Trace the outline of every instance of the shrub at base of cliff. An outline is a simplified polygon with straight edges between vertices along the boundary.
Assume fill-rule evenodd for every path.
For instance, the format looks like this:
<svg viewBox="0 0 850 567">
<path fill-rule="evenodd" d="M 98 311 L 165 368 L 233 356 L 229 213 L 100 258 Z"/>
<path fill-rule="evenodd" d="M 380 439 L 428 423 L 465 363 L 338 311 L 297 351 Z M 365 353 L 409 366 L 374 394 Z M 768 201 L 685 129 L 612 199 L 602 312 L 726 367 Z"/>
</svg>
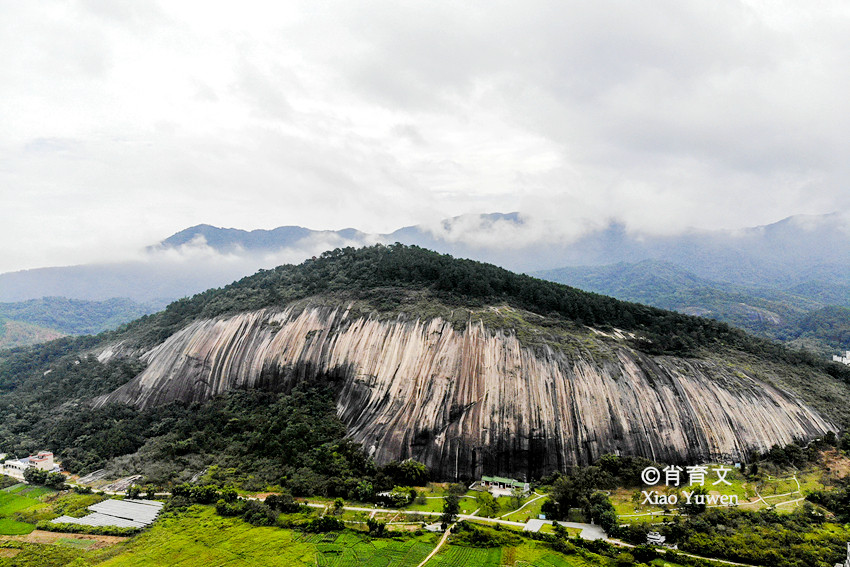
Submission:
<svg viewBox="0 0 850 567">
<path fill-rule="evenodd" d="M 747 511 L 736 508 L 725 509 L 710 508 L 700 515 L 688 517 L 674 516 L 670 523 L 657 528 L 667 539 L 667 543 L 677 543 L 681 551 L 712 557 L 769 567 L 832 566 L 846 557 L 846 541 L 850 540 L 850 530 L 845 526 L 826 523 L 823 515 L 810 505 L 790 513 L 778 513 L 772 510 Z M 647 528 L 636 525 L 621 528 L 623 539 L 636 544 L 646 543 Z"/>
<path fill-rule="evenodd" d="M 275 525 L 278 515 L 278 513 L 264 503 L 256 500 L 246 500 L 240 499 L 234 502 L 226 502 L 223 498 L 217 501 L 215 508 L 218 514 L 225 517 L 240 517 L 245 521 L 255 526 L 270 526 Z"/>
<path fill-rule="evenodd" d="M 280 512 L 289 514 L 301 511 L 305 508 L 303 505 L 295 501 L 291 493 L 284 491 L 279 494 L 272 494 L 266 497 L 265 504 L 271 508 Z"/>
<path fill-rule="evenodd" d="M 549 496 L 543 504 L 541 510 L 548 518 L 557 519 L 567 519 L 571 510 L 577 508 L 581 509 L 585 517 L 599 524 L 609 535 L 613 535 L 617 528 L 617 515 L 607 495 L 597 488 L 615 488 L 614 476 L 596 465 L 575 470 L 571 476 L 557 475 L 552 485 Z"/>
<path fill-rule="evenodd" d="M 40 485 L 59 490 L 66 488 L 65 482 L 66 478 L 63 474 L 56 472 L 50 472 L 34 467 L 29 467 L 24 472 L 24 480 L 30 484 Z"/>
<path fill-rule="evenodd" d="M 596 523 L 609 535 L 615 535 L 618 528 L 618 518 L 615 510 L 611 502 L 606 493 L 600 491 L 596 491 L 591 494 L 588 499 L 588 510 L 590 518 Z"/>
<path fill-rule="evenodd" d="M 43 521 L 36 524 L 36 529 L 62 533 L 73 533 L 95 535 L 106 535 L 130 537 L 140 532 L 140 528 L 125 528 L 114 526 L 92 526 L 70 523 L 55 523 L 48 521 Z"/>
<path fill-rule="evenodd" d="M 381 537 L 385 535 L 386 527 L 386 522 L 381 522 L 370 517 L 371 518 L 367 518 L 366 523 L 369 535 L 373 537 Z"/>
<path fill-rule="evenodd" d="M 415 489 L 408 487 L 396 486 L 390 491 L 379 493 L 374 496 L 374 501 L 380 505 L 396 508 L 405 507 L 415 500 L 417 493 Z"/>
<path fill-rule="evenodd" d="M 462 521 L 457 524 L 453 530 L 455 534 L 451 541 L 454 544 L 471 546 L 472 547 L 504 547 L 517 546 L 522 543 L 522 538 L 518 535 L 510 531 L 493 528 L 474 525 L 466 521 Z"/>
<path fill-rule="evenodd" d="M 322 533 L 332 531 L 339 531 L 344 529 L 345 525 L 343 521 L 331 516 L 322 516 L 322 517 L 311 520 L 304 526 L 305 531 L 317 533 Z"/>
</svg>

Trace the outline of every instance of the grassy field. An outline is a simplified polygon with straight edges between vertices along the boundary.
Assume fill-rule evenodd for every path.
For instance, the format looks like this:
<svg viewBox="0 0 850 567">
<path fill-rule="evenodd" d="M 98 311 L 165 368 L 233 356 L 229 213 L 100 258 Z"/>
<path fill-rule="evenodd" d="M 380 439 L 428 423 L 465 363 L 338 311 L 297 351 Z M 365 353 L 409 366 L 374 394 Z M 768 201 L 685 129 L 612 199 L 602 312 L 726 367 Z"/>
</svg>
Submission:
<svg viewBox="0 0 850 567">
<path fill-rule="evenodd" d="M 530 541 L 521 546 L 504 550 L 502 555 L 501 564 L 513 567 L 582 567 L 617 566 L 616 560 L 589 553 L 584 557 L 577 554 L 567 555 L 554 552 L 547 546 L 537 542 Z M 681 567 L 679 564 L 657 560 L 650 564 L 654 567 Z"/>
<path fill-rule="evenodd" d="M 34 523 L 19 522 L 20 517 L 30 516 L 48 505 L 42 500 L 46 496 L 56 494 L 53 490 L 41 487 L 35 487 L 21 483 L 9 487 L 0 491 L 0 535 L 18 535 L 30 533 L 35 528 Z"/>
<path fill-rule="evenodd" d="M 236 519 L 219 517 L 211 507 L 192 506 L 185 513 L 160 519 L 148 530 L 124 544 L 110 550 L 115 556 L 101 563 L 92 560 L 101 558 L 81 556 L 79 565 L 128 566 L 150 566 L 171 565 L 176 566 L 215 565 L 219 566 L 256 565 L 281 566 L 316 565 L 316 549 L 314 544 L 298 541 L 296 532 L 275 528 L 257 528 Z"/>
<path fill-rule="evenodd" d="M 538 498 L 538 495 L 532 493 L 523 503 L 527 505 L 514 512 L 511 512 L 506 515 L 503 515 L 508 512 L 508 508 L 499 514 L 504 520 L 524 522 L 528 519 L 532 519 L 537 518 L 540 513 L 541 515 L 541 507 L 547 498 Z"/>
<path fill-rule="evenodd" d="M 417 503 L 415 502 L 404 508 L 407 510 L 437 512 L 442 512 L 444 502 L 443 498 L 447 493 L 446 489 L 447 483 L 429 483 L 428 487 L 414 487 L 420 497 L 424 497 L 425 503 Z M 476 497 L 476 491 L 469 490 L 460 499 L 461 513 L 470 513 L 477 508 Z"/>
<path fill-rule="evenodd" d="M 15 565 L 19 567 L 70 565 L 74 567 L 144 567 L 163 566 L 186 567 L 200 565 L 235 566 L 412 567 L 416 567 L 434 548 L 441 535 L 428 533 L 419 536 L 400 538 L 371 538 L 362 533 L 347 531 L 340 533 L 312 534 L 272 527 L 254 527 L 238 519 L 218 517 L 211 506 L 193 506 L 184 512 L 168 514 L 161 518 L 147 531 L 123 543 L 100 549 L 91 549 L 93 542 L 60 537 L 52 544 L 41 545 L 17 541 L 4 542 L 1 546 L 19 553 L 14 557 L 6 557 L 0 548 L 0 567 Z M 502 548 L 480 548 L 452 545 L 451 541 L 428 562 L 428 567 L 462 567 L 471 566 L 494 567 L 581 567 L 589 565 L 613 565 L 612 560 L 597 557 L 592 561 L 573 555 L 567 556 L 556 553 L 541 543 L 528 540 L 518 547 Z"/>
<path fill-rule="evenodd" d="M 212 507 L 195 505 L 182 512 L 165 513 L 151 528 L 128 540 L 103 548 L 92 541 L 61 536 L 49 543 L 33 543 L 29 541 L 6 541 L 0 544 L 0 567 L 50 567 L 64 565 L 75 567 L 151 567 L 155 566 L 186 567 L 199 565 L 234 566 L 411 567 L 416 567 L 434 548 L 441 534 L 425 533 L 421 535 L 393 538 L 370 538 L 366 534 L 348 530 L 340 533 L 313 534 L 273 527 L 254 527 L 239 519 L 219 517 Z M 541 542 L 525 539 L 520 546 L 501 548 L 476 548 L 452 544 L 452 539 L 428 562 L 427 567 L 580 567 L 593 566 L 614 567 L 616 560 L 586 553 L 565 555 L 556 552 Z M 669 562 L 669 567 L 680 567 Z M 13 557 L 6 554 L 18 553 Z"/>
<path fill-rule="evenodd" d="M 306 534 L 286 529 L 253 527 L 237 519 L 218 517 L 211 507 L 192 506 L 186 513 L 161 519 L 149 530 L 133 539 L 118 555 L 98 564 L 107 567 L 169 565 L 180 566 L 201 565 L 233 566 L 242 565 L 296 566 L 301 565 L 336 567 L 372 566 L 376 567 L 415 566 L 430 553 L 436 544 L 439 536 L 430 533 L 400 540 L 392 539 L 374 539 L 362 534 L 351 532 L 320 534 Z M 94 564 L 88 561 L 79 566 Z"/>
<path fill-rule="evenodd" d="M 21 535 L 29 533 L 34 530 L 35 526 L 31 524 L 14 520 L 10 518 L 0 518 L 0 535 Z"/>
<path fill-rule="evenodd" d="M 440 551 L 428 564 L 429 567 L 465 567 L 469 566 L 494 567 L 499 567 L 502 563 L 503 548 L 476 548 L 456 546 L 449 545 Z"/>
<path fill-rule="evenodd" d="M 0 515 L 5 517 L 22 510 L 41 505 L 41 497 L 56 492 L 48 488 L 32 486 L 23 483 L 19 483 L 2 490 L 0 490 Z"/>
<path fill-rule="evenodd" d="M 365 566 L 416 566 L 429 554 L 436 544 L 436 537 L 430 534 L 402 541 L 387 539 L 372 539 L 356 533 L 345 532 L 340 534 L 332 533 L 301 536 L 304 541 L 315 543 L 317 550 L 317 564 L 330 567 Z"/>
</svg>

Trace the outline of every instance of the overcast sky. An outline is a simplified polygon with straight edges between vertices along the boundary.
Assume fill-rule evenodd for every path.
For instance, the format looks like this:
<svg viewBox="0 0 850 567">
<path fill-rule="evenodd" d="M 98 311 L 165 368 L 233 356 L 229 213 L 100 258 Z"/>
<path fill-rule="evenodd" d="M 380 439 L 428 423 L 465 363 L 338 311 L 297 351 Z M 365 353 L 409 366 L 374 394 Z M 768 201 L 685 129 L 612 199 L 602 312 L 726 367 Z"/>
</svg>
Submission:
<svg viewBox="0 0 850 567">
<path fill-rule="evenodd" d="M 716 1 L 567 2 L 359 2 L 355 1 L 217 2 L 86 0 L 62 2 L 0 0 L 0 189 L 2 193 L 0 271 L 119 258 L 199 222 L 248 229 L 294 224 L 320 229 L 352 227 L 374 233 L 465 213 L 521 211 L 565 235 L 618 218 L 635 231 L 670 232 L 688 227 L 727 228 L 766 224 L 794 214 L 850 210 L 847 181 L 850 135 L 850 5 L 846 2 Z"/>
</svg>

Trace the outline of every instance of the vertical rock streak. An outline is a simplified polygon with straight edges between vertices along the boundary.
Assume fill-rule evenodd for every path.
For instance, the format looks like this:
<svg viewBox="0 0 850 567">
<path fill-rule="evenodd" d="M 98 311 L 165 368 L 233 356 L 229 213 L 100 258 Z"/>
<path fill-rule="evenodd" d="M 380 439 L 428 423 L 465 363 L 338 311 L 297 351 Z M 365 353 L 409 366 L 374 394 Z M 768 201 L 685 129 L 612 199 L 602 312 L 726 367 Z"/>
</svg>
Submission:
<svg viewBox="0 0 850 567">
<path fill-rule="evenodd" d="M 235 388 L 265 387 L 286 390 L 297 381 L 326 377 L 338 387 L 337 409 L 354 440 L 363 444 L 379 462 L 414 456 L 445 476 L 493 473 L 536 476 L 574 464 L 586 464 L 606 453 L 635 454 L 658 460 L 695 462 L 707 459 L 742 459 L 752 450 L 809 438 L 835 427 L 791 395 L 741 372 L 704 361 L 662 357 L 651 358 L 623 346 L 604 344 L 608 356 L 571 356 L 547 347 L 533 351 L 522 346 L 513 334 L 485 329 L 481 324 L 469 324 L 460 332 L 444 320 L 382 320 L 350 317 L 346 309 L 310 306 L 302 310 L 264 310 L 193 323 L 144 355 L 149 366 L 135 379 L 95 403 L 124 402 L 144 408 L 174 401 L 201 401 Z"/>
</svg>

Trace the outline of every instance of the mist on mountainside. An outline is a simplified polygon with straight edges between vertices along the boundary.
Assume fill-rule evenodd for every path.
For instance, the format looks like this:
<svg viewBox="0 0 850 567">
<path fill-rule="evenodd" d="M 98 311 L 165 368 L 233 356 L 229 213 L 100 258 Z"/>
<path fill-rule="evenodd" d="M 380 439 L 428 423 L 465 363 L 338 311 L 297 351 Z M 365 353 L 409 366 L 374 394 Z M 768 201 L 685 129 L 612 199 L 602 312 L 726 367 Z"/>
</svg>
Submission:
<svg viewBox="0 0 850 567">
<path fill-rule="evenodd" d="M 841 326 L 841 311 L 817 311 L 829 307 L 850 308 L 850 264 L 842 260 L 850 257 L 850 244 L 846 219 L 839 214 L 791 217 L 770 225 L 733 231 L 690 230 L 676 235 L 652 235 L 633 232 L 616 220 L 569 235 L 559 228 L 519 213 L 460 216 L 430 224 L 408 226 L 386 234 L 369 234 L 352 228 L 318 231 L 298 226 L 285 226 L 270 230 L 246 230 L 199 225 L 182 230 L 120 263 L 45 268 L 0 274 L 0 301 L 17 302 L 52 296 L 101 301 L 118 297 L 161 307 L 169 301 L 228 284 L 254 272 L 316 256 L 329 249 L 395 242 L 423 247 L 458 257 L 475 259 L 614 297 L 722 320 L 764 337 L 805 347 L 825 355 L 848 346 L 842 334 L 828 328 Z M 805 322 L 817 316 L 818 326 Z M 41 325 L 32 318 L 20 320 Z"/>
<path fill-rule="evenodd" d="M 88 299 L 124 297 L 145 301 L 160 298 L 177 298 L 233 281 L 258 270 L 300 261 L 332 248 L 399 242 L 498 265 L 508 269 L 525 272 L 556 269 L 568 266 L 596 266 L 653 259 L 667 261 L 703 278 L 752 286 L 810 286 L 827 295 L 837 285 L 850 285 L 850 239 L 845 219 L 838 215 L 794 217 L 766 226 L 734 231 L 688 231 L 678 235 L 658 236 L 629 232 L 623 224 L 612 222 L 569 241 L 554 238 L 536 223 L 517 213 L 505 214 L 469 215 L 448 219 L 439 224 L 404 227 L 388 234 L 369 234 L 352 229 L 336 231 L 317 231 L 295 226 L 249 231 L 200 225 L 188 228 L 143 251 L 140 256 L 116 263 L 38 269 L 0 274 L 0 301 L 17 301 L 51 295 Z"/>
</svg>

